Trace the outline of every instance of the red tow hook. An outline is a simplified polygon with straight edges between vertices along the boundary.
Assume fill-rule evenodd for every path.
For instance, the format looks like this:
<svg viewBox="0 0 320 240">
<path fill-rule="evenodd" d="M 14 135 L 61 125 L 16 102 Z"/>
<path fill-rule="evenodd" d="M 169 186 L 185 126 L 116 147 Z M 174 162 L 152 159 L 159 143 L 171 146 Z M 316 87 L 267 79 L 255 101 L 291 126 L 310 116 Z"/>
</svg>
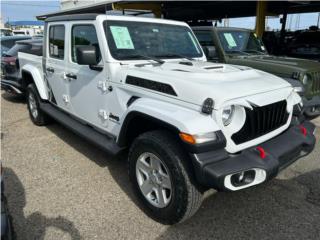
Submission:
<svg viewBox="0 0 320 240">
<path fill-rule="evenodd" d="M 259 152 L 259 154 L 261 159 L 265 159 L 266 155 L 266 151 L 264 150 L 265 149 L 259 146 L 255 149 Z"/>
<path fill-rule="evenodd" d="M 301 133 L 305 136 L 307 135 L 307 130 L 304 126 L 300 125 L 300 129 Z"/>
</svg>

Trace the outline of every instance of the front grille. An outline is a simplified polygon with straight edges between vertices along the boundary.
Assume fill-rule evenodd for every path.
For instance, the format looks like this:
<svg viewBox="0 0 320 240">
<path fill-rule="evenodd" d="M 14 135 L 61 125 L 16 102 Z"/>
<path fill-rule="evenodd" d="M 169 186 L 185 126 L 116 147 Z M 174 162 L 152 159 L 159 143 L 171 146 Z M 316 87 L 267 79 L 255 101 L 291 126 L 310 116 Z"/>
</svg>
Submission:
<svg viewBox="0 0 320 240">
<path fill-rule="evenodd" d="M 311 72 L 312 82 L 312 87 L 311 89 L 313 90 L 311 90 L 313 94 L 315 94 L 320 93 L 320 72 L 313 72 L 312 74 Z"/>
<path fill-rule="evenodd" d="M 240 144 L 246 142 L 264 135 L 286 124 L 287 120 L 288 120 L 289 114 L 286 109 L 287 107 L 287 103 L 285 100 L 278 102 L 260 107 L 253 107 L 253 111 L 247 108 L 245 109 L 246 113 L 246 120 L 244 125 L 241 130 L 231 136 L 232 140 L 237 144 Z"/>
</svg>

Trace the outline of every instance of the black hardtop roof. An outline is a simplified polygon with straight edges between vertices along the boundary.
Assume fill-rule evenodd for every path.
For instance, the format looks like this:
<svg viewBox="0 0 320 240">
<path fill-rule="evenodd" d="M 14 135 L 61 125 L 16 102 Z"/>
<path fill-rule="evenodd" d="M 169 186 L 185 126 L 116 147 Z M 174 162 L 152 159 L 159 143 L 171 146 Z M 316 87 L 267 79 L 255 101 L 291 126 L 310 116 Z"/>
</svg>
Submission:
<svg viewBox="0 0 320 240">
<path fill-rule="evenodd" d="M 232 31 L 250 31 L 250 32 L 254 30 L 244 28 L 228 27 L 222 27 L 206 26 L 192 26 L 190 27 L 194 30 L 211 30 L 215 29 L 225 31 L 231 30 Z"/>
<path fill-rule="evenodd" d="M 98 15 L 102 15 L 100 14 L 72 14 L 70 15 L 65 15 L 50 17 L 45 20 L 45 22 L 49 22 L 66 21 L 70 21 L 91 20 L 95 20 Z"/>
</svg>

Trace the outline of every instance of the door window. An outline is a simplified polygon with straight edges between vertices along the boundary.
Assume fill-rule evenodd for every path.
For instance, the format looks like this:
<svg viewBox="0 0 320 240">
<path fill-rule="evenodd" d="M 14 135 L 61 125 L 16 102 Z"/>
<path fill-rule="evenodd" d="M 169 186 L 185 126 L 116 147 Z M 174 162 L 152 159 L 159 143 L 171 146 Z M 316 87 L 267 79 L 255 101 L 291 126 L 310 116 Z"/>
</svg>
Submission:
<svg viewBox="0 0 320 240">
<path fill-rule="evenodd" d="M 62 25 L 58 25 L 56 26 L 50 26 L 49 33 L 49 55 L 50 57 L 59 59 L 63 60 L 64 58 L 65 38 L 65 27 Z"/>
<path fill-rule="evenodd" d="M 72 45 L 71 49 L 72 53 L 72 61 L 76 63 L 77 62 L 76 55 L 76 51 L 77 47 L 82 46 L 94 46 L 96 49 L 98 63 L 101 59 L 101 57 L 100 50 L 98 40 L 95 28 L 93 25 L 74 25 L 72 29 Z"/>
</svg>

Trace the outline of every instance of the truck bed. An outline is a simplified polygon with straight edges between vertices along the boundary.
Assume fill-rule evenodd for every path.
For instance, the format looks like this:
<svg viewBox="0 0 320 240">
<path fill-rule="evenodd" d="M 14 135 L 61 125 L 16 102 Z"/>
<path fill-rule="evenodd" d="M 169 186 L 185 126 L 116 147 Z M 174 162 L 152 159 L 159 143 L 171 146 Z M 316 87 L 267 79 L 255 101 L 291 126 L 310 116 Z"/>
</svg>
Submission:
<svg viewBox="0 0 320 240">
<path fill-rule="evenodd" d="M 26 65 L 30 65 L 37 68 L 39 72 L 42 72 L 42 56 L 40 56 L 33 54 L 21 52 L 20 53 L 19 51 L 18 56 L 20 67 L 20 71 L 24 71 L 23 70 Z"/>
</svg>

